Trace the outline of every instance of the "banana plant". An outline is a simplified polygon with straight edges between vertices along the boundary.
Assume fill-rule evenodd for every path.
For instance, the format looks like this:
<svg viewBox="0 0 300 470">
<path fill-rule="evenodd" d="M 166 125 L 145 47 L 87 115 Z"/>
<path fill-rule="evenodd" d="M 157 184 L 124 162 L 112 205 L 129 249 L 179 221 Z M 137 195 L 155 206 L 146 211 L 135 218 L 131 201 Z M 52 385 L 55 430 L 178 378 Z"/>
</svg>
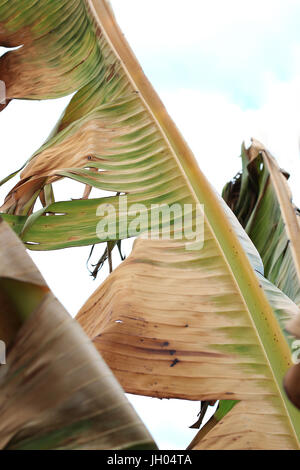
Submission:
<svg viewBox="0 0 300 470">
<path fill-rule="evenodd" d="M 2 208 L 3 216 L 30 250 L 48 250 L 120 240 L 131 235 L 132 224 L 136 223 L 132 208 L 139 206 L 141 235 L 135 243 L 132 253 L 103 283 L 80 310 L 77 319 L 127 392 L 158 397 L 211 401 L 221 399 L 231 410 L 220 408 L 216 425 L 191 447 L 199 449 L 300 449 L 300 413 L 286 397 L 282 380 L 292 363 L 291 338 L 284 325 L 299 313 L 296 303 L 265 277 L 263 264 L 259 253 L 234 215 L 207 181 L 190 150 L 142 70 L 118 26 L 107 0 L 40 1 L 31 0 L 24 12 L 19 1 L 0 2 L 1 31 L 8 46 L 24 44 L 22 48 L 8 52 L 0 62 L 0 73 L 4 70 L 8 101 L 15 98 L 40 99 L 55 97 L 77 90 L 48 140 L 25 165 L 19 182 L 8 194 Z M 64 176 L 85 185 L 82 200 L 53 202 L 53 183 Z M 189 219 L 183 230 L 174 214 L 163 210 L 159 221 L 153 224 L 151 218 L 153 207 L 160 204 L 166 207 L 191 207 Z M 121 194 L 89 200 L 90 187 Z M 107 206 L 113 207 L 113 216 L 105 216 L 98 209 Z M 201 241 L 192 239 L 201 220 Z M 35 202 L 39 196 L 44 208 L 35 212 Z M 170 224 L 172 238 L 162 237 Z M 97 230 L 98 223 L 106 222 L 107 230 Z"/>
<path fill-rule="evenodd" d="M 18 238 L 5 222 L 0 217 L 0 304 L 1 308 L 0 321 L 0 337 L 7 347 L 7 358 L 0 367 L 0 407 L 1 413 L 0 436 L 0 449 L 125 449 L 156 448 L 153 440 L 127 400 L 117 381 L 97 351 L 77 323 L 69 315 L 51 292 Z"/>
<path fill-rule="evenodd" d="M 261 143 L 253 139 L 252 144 L 249 149 L 242 147 L 242 171 L 230 182 L 224 187 L 223 194 L 224 199 L 234 212 L 258 249 L 264 263 L 266 277 L 281 289 L 295 302 L 299 305 L 300 281 L 300 210 L 292 203 L 292 195 L 287 182 L 289 174 L 280 168 L 274 158 Z M 299 365 L 294 365 L 287 373 L 284 380 L 284 386 L 292 402 L 300 409 L 299 395 L 300 391 L 300 370 Z M 300 337 L 299 322 L 298 316 L 285 328 L 296 337 Z M 293 355 L 298 362 L 299 341 L 295 340 L 293 343 L 295 346 Z"/>
<path fill-rule="evenodd" d="M 260 142 L 253 140 L 252 144 L 248 150 L 243 145 L 241 157 L 242 163 L 242 171 L 223 188 L 223 198 L 232 210 L 258 250 L 264 264 L 265 276 L 285 293 L 298 305 L 300 304 L 300 210 L 292 203 L 292 195 L 287 182 L 289 176 L 287 172 L 281 169 L 272 155 Z"/>
<path fill-rule="evenodd" d="M 299 211 L 292 201 L 292 196 L 287 181 L 290 175 L 280 168 L 274 158 L 264 146 L 253 138 L 252 143 L 248 150 L 243 143 L 241 156 L 242 164 L 242 170 L 224 187 L 222 196 L 228 205 L 233 211 L 257 248 L 264 264 L 265 276 L 284 292 L 298 305 L 300 288 L 299 280 L 300 264 Z M 221 400 L 217 411 L 199 432 L 189 447 L 194 449 L 200 441 L 238 402 Z M 284 386 L 292 402 L 299 407 L 297 396 L 297 392 L 299 377 L 298 367 L 294 366 L 288 371 L 284 380 Z M 297 348 L 293 348 L 299 342 L 292 341 L 293 356 L 297 359 Z M 287 328 L 291 334 L 296 333 L 292 326 L 291 328 Z"/>
</svg>

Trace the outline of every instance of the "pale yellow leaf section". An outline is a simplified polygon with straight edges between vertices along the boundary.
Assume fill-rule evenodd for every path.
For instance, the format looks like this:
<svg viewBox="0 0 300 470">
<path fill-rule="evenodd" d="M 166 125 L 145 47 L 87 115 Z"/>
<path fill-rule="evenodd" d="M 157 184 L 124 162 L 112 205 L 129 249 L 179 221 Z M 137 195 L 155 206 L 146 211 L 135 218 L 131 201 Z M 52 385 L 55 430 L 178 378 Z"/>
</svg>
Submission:
<svg viewBox="0 0 300 470">
<path fill-rule="evenodd" d="M 191 448 L 194 450 L 295 450 L 293 441 L 285 430 L 285 418 L 279 411 L 275 403 L 271 400 L 261 399 L 258 397 L 257 401 L 240 402 L 234 406 L 234 408 L 205 436 Z"/>
<path fill-rule="evenodd" d="M 204 249 L 196 252 L 186 250 L 184 244 L 172 241 L 153 241 L 140 239 L 136 242 L 132 253 L 93 294 L 77 315 L 78 320 L 103 356 L 127 392 L 157 397 L 178 398 L 197 400 L 231 399 L 244 400 L 254 406 L 258 398 L 263 404 L 257 417 L 257 424 L 266 421 L 266 426 L 273 427 L 273 416 L 280 425 L 281 442 L 276 441 L 281 448 L 299 448 L 289 422 L 284 405 L 279 395 L 267 360 L 244 303 L 223 259 L 214 255 L 217 251 L 216 242 L 206 233 Z"/>
</svg>

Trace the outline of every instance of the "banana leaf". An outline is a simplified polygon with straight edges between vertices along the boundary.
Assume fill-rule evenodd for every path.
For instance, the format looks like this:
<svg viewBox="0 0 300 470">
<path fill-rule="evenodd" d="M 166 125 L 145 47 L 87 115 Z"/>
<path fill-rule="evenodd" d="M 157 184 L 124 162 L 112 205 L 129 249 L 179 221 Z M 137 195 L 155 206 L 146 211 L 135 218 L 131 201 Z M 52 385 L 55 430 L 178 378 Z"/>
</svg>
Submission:
<svg viewBox="0 0 300 470">
<path fill-rule="evenodd" d="M 120 202 L 126 197 L 129 204 L 142 203 L 149 221 L 141 228 L 147 235 L 152 204 L 190 204 L 193 208 L 187 234 L 181 234 L 180 239 L 164 240 L 138 239 L 132 253 L 108 278 L 82 308 L 77 318 L 127 392 L 161 397 L 200 400 L 240 400 L 210 432 L 219 433 L 213 445 L 217 448 L 299 449 L 300 429 L 300 412 L 290 403 L 283 389 L 282 380 L 291 363 L 291 338 L 284 330 L 284 324 L 299 312 L 297 305 L 265 278 L 261 258 L 236 218 L 206 180 L 188 147 L 143 73 L 116 22 L 108 3 L 103 0 L 90 0 L 85 14 L 90 18 L 102 55 L 98 57 L 98 75 L 78 90 L 47 142 L 30 160 L 21 174 L 21 180 L 8 195 L 1 209 L 9 213 L 5 217 L 30 249 L 54 249 L 107 241 L 97 234 L 97 208 L 102 202 L 116 207 L 118 229 L 108 234 L 111 241 L 127 237 L 131 222 L 130 211 L 120 209 Z M 90 200 L 57 202 L 30 216 L 36 199 L 44 187 L 62 177 L 68 177 L 86 185 L 113 192 L 121 192 L 121 196 Z M 198 249 L 188 235 L 193 232 L 199 218 L 203 219 L 203 243 Z M 156 230 L 163 230 L 170 221 L 169 215 L 165 215 Z M 179 232 L 173 219 L 175 233 Z"/>
<path fill-rule="evenodd" d="M 119 384 L 95 348 L 79 326 L 69 315 L 51 292 L 25 250 L 24 246 L 5 222 L 0 219 L 0 313 L 0 337 L 7 347 L 7 358 L 0 367 L 0 449 L 130 449 L 156 448 L 153 440 L 127 400 Z"/>
<path fill-rule="evenodd" d="M 287 394 L 292 403 L 300 410 L 300 339 L 300 315 L 299 315 L 291 321 L 289 323 L 286 329 L 298 339 L 293 343 L 295 351 L 294 352 L 295 364 L 289 369 L 284 378 L 284 387 Z"/>
<path fill-rule="evenodd" d="M 300 210 L 292 203 L 292 195 L 287 182 L 288 174 L 279 167 L 275 159 L 259 141 L 253 141 L 251 146 L 247 151 L 243 145 L 242 152 L 242 172 L 223 188 L 223 198 L 237 217 L 258 250 L 263 262 L 265 276 L 296 303 L 300 305 Z"/>
<path fill-rule="evenodd" d="M 299 279 L 300 253 L 299 230 L 299 211 L 292 201 L 292 195 L 287 182 L 289 174 L 280 168 L 274 158 L 264 146 L 253 138 L 252 143 L 248 150 L 243 143 L 241 156 L 242 164 L 242 170 L 224 187 L 222 196 L 234 213 L 253 241 L 263 260 L 265 271 L 265 276 L 284 291 L 293 300 L 299 304 L 299 294 L 300 290 Z M 227 413 L 237 402 L 221 401 L 217 411 L 197 435 L 191 444 L 190 448 L 197 448 L 197 444 Z M 284 386 L 292 402 L 299 407 L 299 400 L 294 389 L 299 389 L 299 366 L 294 366 L 287 373 L 284 380 Z M 292 335 L 296 331 L 297 319 L 290 323 L 294 325 L 289 331 Z"/>
</svg>

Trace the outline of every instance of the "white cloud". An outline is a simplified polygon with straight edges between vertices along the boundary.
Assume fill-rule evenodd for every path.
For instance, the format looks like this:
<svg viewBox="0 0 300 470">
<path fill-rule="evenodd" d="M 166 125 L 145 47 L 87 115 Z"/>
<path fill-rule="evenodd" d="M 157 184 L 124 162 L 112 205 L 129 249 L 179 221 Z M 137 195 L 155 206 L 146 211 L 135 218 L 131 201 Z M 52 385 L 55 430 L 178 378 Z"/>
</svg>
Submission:
<svg viewBox="0 0 300 470">
<path fill-rule="evenodd" d="M 191 45 L 202 44 L 203 40 L 211 40 L 215 37 L 239 25 L 245 24 L 256 29 L 263 26 L 273 31 L 282 23 L 291 10 L 300 5 L 294 0 L 254 0 L 250 1 L 230 0 L 191 0 L 151 0 L 111 0 L 112 7 L 118 20 L 129 38 L 140 47 L 171 47 L 176 48 Z"/>
<path fill-rule="evenodd" d="M 169 112 L 177 124 L 194 153 L 202 170 L 213 185 L 220 193 L 225 183 L 234 176 L 241 167 L 241 162 L 238 158 L 242 141 L 249 142 L 251 137 L 255 137 L 267 146 L 277 159 L 280 165 L 291 174 L 290 183 L 296 202 L 300 203 L 300 191 L 297 177 L 300 173 L 299 144 L 300 128 L 300 76 L 289 82 L 279 82 L 270 76 L 266 82 L 265 100 L 261 108 L 254 110 L 244 110 L 232 102 L 225 96 L 219 93 L 205 93 L 200 90 L 186 89 L 181 89 L 174 92 L 166 91 L 161 94 Z"/>
<path fill-rule="evenodd" d="M 179 449 L 185 449 L 190 443 L 198 430 L 188 428 L 197 420 L 197 415 L 200 409 L 200 402 L 196 402 L 176 399 L 168 400 L 167 399 L 161 400 L 147 397 L 131 395 L 127 396 L 141 418 L 152 434 L 160 449 L 166 450 Z M 205 423 L 213 413 L 215 408 L 210 407 L 206 414 Z"/>
</svg>

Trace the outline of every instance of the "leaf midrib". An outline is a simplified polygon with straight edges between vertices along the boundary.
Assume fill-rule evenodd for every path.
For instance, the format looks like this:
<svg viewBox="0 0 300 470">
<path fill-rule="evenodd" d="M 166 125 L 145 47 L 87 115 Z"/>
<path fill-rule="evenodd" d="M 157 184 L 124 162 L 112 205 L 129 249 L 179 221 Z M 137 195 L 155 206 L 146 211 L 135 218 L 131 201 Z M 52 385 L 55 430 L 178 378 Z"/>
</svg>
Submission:
<svg viewBox="0 0 300 470">
<path fill-rule="evenodd" d="M 224 213 L 210 185 L 201 171 L 193 155 L 175 125 L 171 120 L 165 108 L 143 72 L 114 19 L 113 13 L 105 0 L 84 0 L 89 4 L 90 10 L 111 48 L 119 59 L 126 75 L 134 90 L 139 91 L 139 97 L 153 119 L 165 140 L 167 145 L 177 164 L 196 204 L 205 200 L 205 211 L 206 221 L 215 237 L 216 242 L 232 276 L 234 282 L 237 286 L 249 315 L 263 352 L 268 363 L 285 410 L 290 422 L 292 433 L 300 439 L 300 423 L 297 427 L 295 412 L 284 393 L 281 383 L 282 377 L 289 365 L 290 352 L 285 339 L 264 292 L 259 283 L 252 266 L 233 228 Z M 272 355 L 272 341 L 265 339 L 274 335 L 279 339 L 278 347 Z"/>
</svg>

